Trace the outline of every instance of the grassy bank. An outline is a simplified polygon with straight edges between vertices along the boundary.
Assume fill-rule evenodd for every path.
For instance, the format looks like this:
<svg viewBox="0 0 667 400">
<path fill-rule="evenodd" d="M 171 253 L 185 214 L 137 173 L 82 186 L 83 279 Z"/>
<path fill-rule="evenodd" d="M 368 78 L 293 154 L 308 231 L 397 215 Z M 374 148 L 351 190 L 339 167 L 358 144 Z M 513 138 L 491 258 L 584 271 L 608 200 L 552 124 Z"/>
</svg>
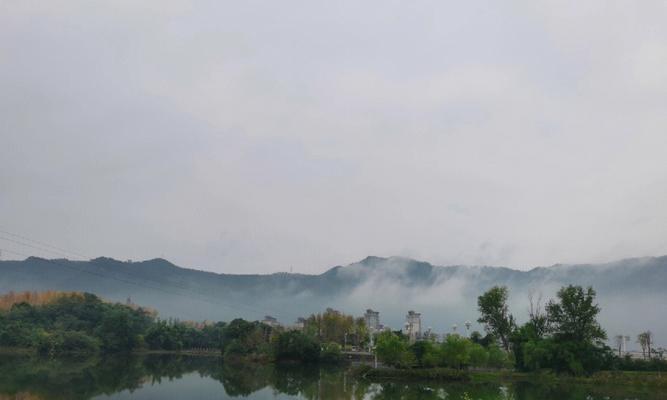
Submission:
<svg viewBox="0 0 667 400">
<path fill-rule="evenodd" d="M 34 349 L 27 348 L 13 347 L 4 347 L 0 346 L 0 354 L 35 354 L 38 352 Z"/>
<path fill-rule="evenodd" d="M 567 384 L 598 385 L 611 386 L 616 385 L 640 387 L 662 388 L 667 389 L 667 373 L 657 372 L 611 371 L 603 371 L 587 376 L 578 377 L 567 375 L 559 375 L 551 372 L 525 373 L 508 370 L 487 371 L 459 370 L 445 368 L 411 369 L 379 368 L 375 369 L 368 366 L 360 366 L 351 369 L 354 376 L 372 381 L 430 381 L 453 382 L 489 383 L 508 382 L 527 382 L 545 384 Z"/>
<path fill-rule="evenodd" d="M 536 373 L 525 373 L 506 370 L 504 371 L 474 371 L 470 373 L 473 382 L 523 381 L 528 382 L 553 383 L 571 383 L 597 385 L 628 385 L 641 386 L 662 387 L 667 388 L 667 373 L 662 372 L 630 371 L 601 371 L 588 376 L 582 376 L 560 375 L 547 371 Z"/>
</svg>

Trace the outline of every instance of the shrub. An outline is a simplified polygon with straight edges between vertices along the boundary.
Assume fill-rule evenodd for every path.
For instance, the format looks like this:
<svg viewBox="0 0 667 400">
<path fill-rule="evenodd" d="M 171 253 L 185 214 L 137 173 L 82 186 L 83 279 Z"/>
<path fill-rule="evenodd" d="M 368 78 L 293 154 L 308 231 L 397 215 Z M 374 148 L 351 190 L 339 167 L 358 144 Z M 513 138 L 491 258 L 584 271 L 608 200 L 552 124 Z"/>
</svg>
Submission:
<svg viewBox="0 0 667 400">
<path fill-rule="evenodd" d="M 320 346 L 313 338 L 299 331 L 288 331 L 279 334 L 274 343 L 274 357 L 278 360 L 287 360 L 294 361 L 315 362 L 320 358 Z"/>
<path fill-rule="evenodd" d="M 383 332 L 377 337 L 376 352 L 379 359 L 387 365 L 396 366 L 404 366 L 411 360 L 408 360 L 406 355 L 408 347 L 407 342 L 392 332 Z M 410 354 L 414 357 L 413 353 L 408 353 Z"/>
<path fill-rule="evenodd" d="M 507 353 L 501 349 L 497 344 L 493 344 L 488 347 L 488 366 L 494 368 L 503 368 L 510 367 L 511 363 Z"/>
<path fill-rule="evenodd" d="M 81 332 L 71 331 L 57 331 L 50 334 L 42 333 L 39 337 L 37 345 L 37 350 L 43 354 L 81 353 L 90 354 L 98 352 L 100 348 L 99 341 Z"/>
<path fill-rule="evenodd" d="M 487 350 L 481 345 L 476 343 L 472 343 L 470 350 L 470 365 L 474 367 L 483 367 L 487 365 L 489 358 L 489 354 Z"/>
<path fill-rule="evenodd" d="M 461 369 L 462 368 L 470 363 L 470 351 L 472 347 L 472 343 L 471 341 L 456 334 L 448 335 L 446 339 L 442 344 L 441 349 L 442 361 L 444 365 L 453 368 Z"/>
<path fill-rule="evenodd" d="M 438 361 L 439 355 L 438 351 L 432 342 L 428 341 L 418 341 L 411 345 L 409 349 L 415 357 L 417 364 L 422 367 L 432 367 L 436 365 Z"/>
<path fill-rule="evenodd" d="M 342 357 L 342 353 L 341 346 L 336 343 L 332 342 L 324 345 L 322 347 L 320 358 L 323 362 L 334 363 L 341 362 L 343 358 Z"/>
</svg>

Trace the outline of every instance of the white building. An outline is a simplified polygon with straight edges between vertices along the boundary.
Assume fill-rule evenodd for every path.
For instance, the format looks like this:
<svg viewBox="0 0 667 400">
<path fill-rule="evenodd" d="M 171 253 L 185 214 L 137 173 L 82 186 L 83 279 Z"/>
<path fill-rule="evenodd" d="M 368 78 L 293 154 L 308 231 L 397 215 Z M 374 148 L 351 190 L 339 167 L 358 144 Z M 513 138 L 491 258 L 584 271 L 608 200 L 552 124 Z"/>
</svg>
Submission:
<svg viewBox="0 0 667 400">
<path fill-rule="evenodd" d="M 294 329 L 301 331 L 305 328 L 306 319 L 302 317 L 298 317 L 294 325 Z"/>
<path fill-rule="evenodd" d="M 280 326 L 280 324 L 276 318 L 269 315 L 266 315 L 262 321 L 261 322 L 272 327 L 276 327 Z"/>
<path fill-rule="evenodd" d="M 371 333 L 375 332 L 379 332 L 381 328 L 379 317 L 379 312 L 375 311 L 371 309 L 367 309 L 364 315 L 364 320 L 366 325 L 368 329 Z"/>
<path fill-rule="evenodd" d="M 403 333 L 408 336 L 411 342 L 413 342 L 421 338 L 422 334 L 421 325 L 421 313 L 410 310 L 406 316 L 406 320 Z"/>
</svg>

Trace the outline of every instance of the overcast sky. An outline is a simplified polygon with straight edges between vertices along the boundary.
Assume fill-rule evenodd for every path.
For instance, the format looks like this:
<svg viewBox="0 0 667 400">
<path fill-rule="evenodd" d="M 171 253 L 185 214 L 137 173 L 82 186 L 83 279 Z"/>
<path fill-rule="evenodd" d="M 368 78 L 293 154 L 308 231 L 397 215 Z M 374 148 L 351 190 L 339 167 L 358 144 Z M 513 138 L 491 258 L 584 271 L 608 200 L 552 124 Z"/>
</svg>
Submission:
<svg viewBox="0 0 667 400">
<path fill-rule="evenodd" d="M 86 255 L 133 259 L 164 257 L 182 266 L 225 272 L 319 272 L 372 255 L 413 257 L 439 264 L 491 264 L 525 268 L 556 263 L 607 261 L 627 256 L 667 255 L 667 1 L 480 2 L 438 1 L 79 1 L 3 0 L 0 7 L 0 229 Z M 2 258 L 23 258 L 8 251 L 54 257 L 58 256 L 1 239 Z"/>
</svg>

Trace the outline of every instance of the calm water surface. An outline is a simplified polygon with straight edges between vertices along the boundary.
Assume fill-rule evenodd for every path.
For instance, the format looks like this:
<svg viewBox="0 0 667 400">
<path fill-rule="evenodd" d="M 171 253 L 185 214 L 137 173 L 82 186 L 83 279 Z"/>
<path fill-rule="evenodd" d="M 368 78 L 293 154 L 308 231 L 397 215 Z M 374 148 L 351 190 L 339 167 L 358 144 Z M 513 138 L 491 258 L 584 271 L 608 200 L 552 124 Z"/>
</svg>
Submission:
<svg viewBox="0 0 667 400">
<path fill-rule="evenodd" d="M 253 400 L 266 399 L 324 399 L 373 400 L 390 399 L 502 400 L 506 399 L 529 400 L 564 400 L 631 399 L 646 400 L 667 399 L 667 393 L 657 393 L 634 388 L 566 385 L 550 385 L 527 383 L 461 384 L 411 383 L 375 383 L 352 379 L 344 368 L 287 367 L 223 364 L 218 358 L 164 355 L 76 359 L 48 359 L 23 355 L 0 355 L 0 400 L 66 399 L 70 400 L 87 399 L 199 399 L 203 400 L 236 398 Z"/>
</svg>

